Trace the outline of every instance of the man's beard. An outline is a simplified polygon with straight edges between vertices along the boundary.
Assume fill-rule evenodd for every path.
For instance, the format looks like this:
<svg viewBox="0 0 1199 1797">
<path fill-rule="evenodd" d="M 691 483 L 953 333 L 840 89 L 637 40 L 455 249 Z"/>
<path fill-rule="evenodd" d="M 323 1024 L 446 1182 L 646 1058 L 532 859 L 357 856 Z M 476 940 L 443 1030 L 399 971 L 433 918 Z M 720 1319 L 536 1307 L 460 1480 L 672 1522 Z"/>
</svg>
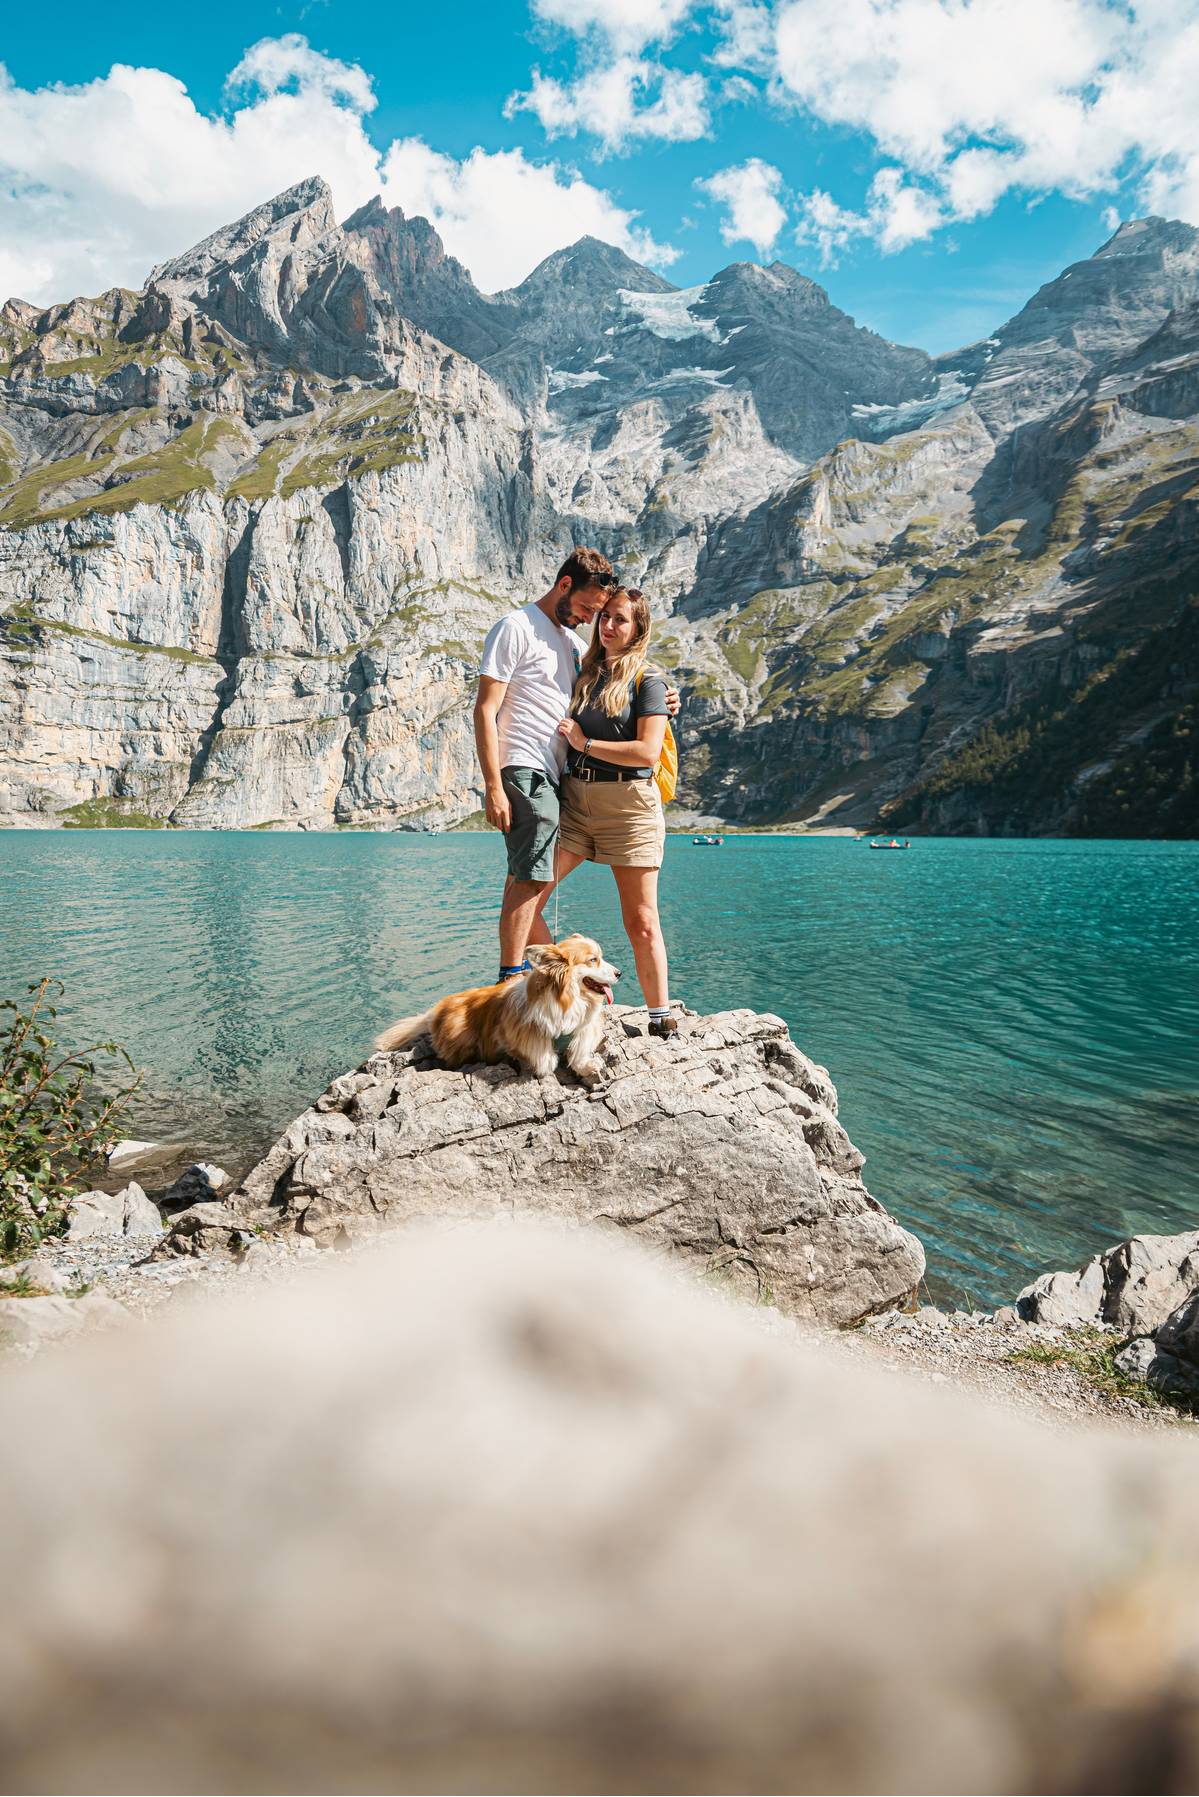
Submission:
<svg viewBox="0 0 1199 1797">
<path fill-rule="evenodd" d="M 564 628 L 573 626 L 575 622 L 575 608 L 573 596 L 567 596 L 559 601 L 555 613 L 557 622 Z"/>
</svg>

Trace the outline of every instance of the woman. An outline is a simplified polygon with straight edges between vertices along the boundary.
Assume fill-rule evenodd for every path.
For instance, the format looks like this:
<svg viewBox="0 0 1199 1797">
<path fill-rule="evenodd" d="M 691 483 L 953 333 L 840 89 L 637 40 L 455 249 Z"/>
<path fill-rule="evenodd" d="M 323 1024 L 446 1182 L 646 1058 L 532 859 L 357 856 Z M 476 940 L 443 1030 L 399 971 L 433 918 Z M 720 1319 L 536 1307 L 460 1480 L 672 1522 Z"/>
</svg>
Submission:
<svg viewBox="0 0 1199 1797">
<path fill-rule="evenodd" d="M 646 666 L 651 625 L 648 605 L 640 590 L 617 588 L 600 612 L 574 690 L 571 715 L 557 727 L 570 746 L 562 787 L 558 874 L 559 881 L 586 859 L 612 868 L 617 883 L 624 925 L 633 949 L 640 986 L 650 1012 L 649 1034 L 668 1040 L 678 1033 L 678 1021 L 670 1015 L 667 958 L 658 914 L 657 887 L 666 834 L 662 803 L 653 774 L 663 748 L 667 720 L 666 679 Z"/>
</svg>

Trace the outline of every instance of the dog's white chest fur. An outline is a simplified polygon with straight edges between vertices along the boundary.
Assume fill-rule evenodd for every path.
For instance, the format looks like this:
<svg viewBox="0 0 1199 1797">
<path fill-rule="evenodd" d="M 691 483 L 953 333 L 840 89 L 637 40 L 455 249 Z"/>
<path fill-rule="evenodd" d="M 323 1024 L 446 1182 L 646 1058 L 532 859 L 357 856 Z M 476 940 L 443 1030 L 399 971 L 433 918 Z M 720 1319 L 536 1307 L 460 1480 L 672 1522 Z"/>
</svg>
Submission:
<svg viewBox="0 0 1199 1797">
<path fill-rule="evenodd" d="M 619 972 L 602 959 L 597 949 L 586 965 L 586 972 L 571 968 L 562 979 L 547 981 L 535 976 L 515 983 L 504 999 L 514 1027 L 512 1033 L 520 1039 L 511 1044 L 519 1059 L 542 1078 L 557 1069 L 560 1045 L 568 1065 L 585 1080 L 598 1079 L 600 1071 L 595 1055 L 603 1030 L 604 999 L 600 988 L 610 993 L 612 980 L 619 978 Z M 588 978 L 598 983 L 590 987 L 583 982 Z M 583 947 L 594 948 L 588 941 Z"/>
</svg>

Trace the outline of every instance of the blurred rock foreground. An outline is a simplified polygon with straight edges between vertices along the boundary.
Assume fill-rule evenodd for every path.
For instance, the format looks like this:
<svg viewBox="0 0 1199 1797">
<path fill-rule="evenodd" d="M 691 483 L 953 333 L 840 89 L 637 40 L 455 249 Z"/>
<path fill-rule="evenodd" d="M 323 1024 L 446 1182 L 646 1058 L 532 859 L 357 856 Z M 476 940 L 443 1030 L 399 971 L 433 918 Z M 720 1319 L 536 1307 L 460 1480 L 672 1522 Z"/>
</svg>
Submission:
<svg viewBox="0 0 1199 1797">
<path fill-rule="evenodd" d="M 408 1228 L 375 1253 L 313 1256 L 285 1282 L 167 1307 L 141 1332 L 127 1327 L 41 1357 L 0 1382 L 0 1429 L 10 1448 L 1 1497 L 0 1777 L 9 1791 L 1193 1791 L 1199 1781 L 1199 1565 L 1194 1444 L 1083 1430 L 1057 1433 L 866 1365 L 779 1315 L 702 1286 L 625 1237 L 551 1223 L 461 1221 Z"/>
</svg>

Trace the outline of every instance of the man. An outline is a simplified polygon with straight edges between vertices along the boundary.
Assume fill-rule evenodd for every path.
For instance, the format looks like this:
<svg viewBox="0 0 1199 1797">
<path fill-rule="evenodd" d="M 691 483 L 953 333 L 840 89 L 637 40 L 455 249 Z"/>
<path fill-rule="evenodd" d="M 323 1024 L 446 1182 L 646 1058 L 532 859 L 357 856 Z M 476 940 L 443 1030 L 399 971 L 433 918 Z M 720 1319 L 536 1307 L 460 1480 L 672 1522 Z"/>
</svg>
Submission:
<svg viewBox="0 0 1199 1797">
<path fill-rule="evenodd" d="M 571 626 L 587 624 L 602 607 L 616 579 L 609 561 L 597 550 L 575 547 L 562 565 L 552 587 L 543 596 L 501 619 L 486 636 L 474 719 L 476 746 L 484 781 L 486 820 L 505 833 L 508 867 L 499 922 L 501 982 L 522 973 L 527 944 L 552 941 L 542 910 L 554 884 L 559 822 L 559 786 L 567 747 L 556 726 L 569 712 L 572 689 L 587 645 Z M 667 700 L 672 715 L 678 711 L 678 695 L 672 688 Z"/>
</svg>

